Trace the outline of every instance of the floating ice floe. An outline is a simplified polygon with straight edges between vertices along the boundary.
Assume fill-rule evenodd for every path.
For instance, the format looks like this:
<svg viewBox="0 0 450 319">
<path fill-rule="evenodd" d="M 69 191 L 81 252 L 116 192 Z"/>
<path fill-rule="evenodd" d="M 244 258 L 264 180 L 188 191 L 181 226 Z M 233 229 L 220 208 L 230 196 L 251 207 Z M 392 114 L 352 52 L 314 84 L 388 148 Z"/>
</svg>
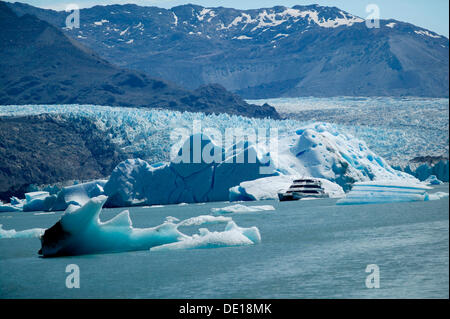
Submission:
<svg viewBox="0 0 450 319">
<path fill-rule="evenodd" d="M 449 195 L 449 193 L 443 192 L 437 192 L 435 193 L 429 194 L 428 196 L 428 200 L 437 200 L 448 197 Z"/>
<path fill-rule="evenodd" d="M 261 242 L 261 237 L 258 228 L 254 227 L 248 228 L 242 228 L 238 226 L 231 220 L 226 226 L 224 232 L 211 232 L 207 229 L 203 228 L 199 229 L 199 234 L 194 234 L 194 235 L 177 242 L 150 248 L 151 251 L 186 249 L 196 249 L 228 247 L 252 245 Z"/>
<path fill-rule="evenodd" d="M 230 189 L 229 196 L 229 201 L 244 201 L 267 200 L 278 200 L 278 193 L 285 192 L 296 178 L 296 176 L 288 175 L 281 175 L 279 176 L 267 177 L 251 181 L 243 182 L 236 186 Z M 316 179 L 322 181 L 322 186 L 326 194 L 328 194 L 330 198 L 337 198 L 345 196 L 343 189 L 338 185 L 325 179 Z"/>
<path fill-rule="evenodd" d="M 218 214 L 240 213 L 258 212 L 263 211 L 272 211 L 276 209 L 272 206 L 270 205 L 248 206 L 243 205 L 239 204 L 234 205 L 221 208 L 212 208 L 210 212 Z"/>
<path fill-rule="evenodd" d="M 426 192 L 432 188 L 420 183 L 414 183 L 390 181 L 373 181 L 371 182 L 365 182 L 355 183 L 351 191 L 347 194 L 345 198 L 338 200 L 337 205 L 364 204 L 387 203 L 392 202 L 401 202 L 424 201 L 430 200 L 430 195 Z M 437 199 L 434 195 L 431 199 Z"/>
<path fill-rule="evenodd" d="M 45 256 L 78 255 L 85 254 L 145 250 L 158 246 L 175 243 L 179 244 L 168 247 L 185 248 L 207 248 L 253 244 L 260 242 L 260 235 L 257 227 L 245 228 L 240 228 L 229 218 L 210 216 L 200 216 L 188 219 L 177 223 L 177 219 L 169 217 L 163 224 L 150 228 L 134 228 L 127 209 L 108 221 L 100 222 L 99 215 L 107 197 L 101 196 L 91 199 L 81 207 L 74 205 L 69 206 L 59 221 L 53 226 L 45 231 L 41 238 L 42 247 L 39 253 Z M 224 232 L 213 232 L 208 235 L 209 231 L 201 229 L 199 235 L 188 236 L 179 231 L 177 227 L 220 223 L 228 222 Z"/>
<path fill-rule="evenodd" d="M 45 229 L 40 228 L 36 228 L 19 231 L 13 230 L 15 229 L 7 230 L 3 229 L 3 225 L 1 223 L 0 226 L 0 239 L 19 238 L 38 238 L 44 233 Z"/>
</svg>

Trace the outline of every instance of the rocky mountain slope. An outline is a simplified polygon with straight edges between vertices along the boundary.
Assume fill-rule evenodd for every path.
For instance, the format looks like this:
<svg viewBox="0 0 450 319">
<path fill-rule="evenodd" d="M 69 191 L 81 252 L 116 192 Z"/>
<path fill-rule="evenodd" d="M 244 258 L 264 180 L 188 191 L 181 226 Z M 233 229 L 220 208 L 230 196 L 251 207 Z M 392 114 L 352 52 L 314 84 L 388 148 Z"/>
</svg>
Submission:
<svg viewBox="0 0 450 319">
<path fill-rule="evenodd" d="M 85 180 L 99 178 L 108 176 L 119 162 L 127 158 L 92 121 L 88 119 L 81 119 L 77 122 L 68 120 L 63 117 L 43 114 L 19 117 L 0 117 L 0 200 L 8 201 L 12 195 L 22 197 L 30 184 L 40 185 L 75 180 Z"/>
<path fill-rule="evenodd" d="M 380 20 L 380 28 L 367 28 L 363 19 L 334 7 L 324 7 L 316 5 L 287 7 L 280 6 L 253 10 L 239 10 L 224 8 L 206 8 L 194 5 L 185 5 L 167 9 L 129 5 L 110 5 L 81 9 L 81 24 L 79 29 L 64 29 L 66 34 L 98 52 L 100 56 L 120 66 L 142 71 L 192 89 L 204 84 L 217 83 L 248 98 L 311 96 L 406 96 L 447 97 L 449 88 L 448 66 L 449 42 L 447 38 L 411 24 L 393 20 Z M 68 13 L 40 9 L 16 3 L 10 5 L 18 14 L 31 13 L 63 29 Z"/>
<path fill-rule="evenodd" d="M 236 95 L 229 92 L 219 85 L 212 85 L 191 91 L 179 87 L 162 80 L 151 78 L 143 72 L 120 68 L 108 62 L 76 41 L 63 34 L 62 30 L 29 14 L 18 16 L 3 2 L 0 3 L 0 104 L 85 104 L 163 108 L 174 110 L 211 113 L 224 113 L 256 117 L 279 117 L 274 108 L 267 105 L 260 107 L 250 105 Z"/>
</svg>

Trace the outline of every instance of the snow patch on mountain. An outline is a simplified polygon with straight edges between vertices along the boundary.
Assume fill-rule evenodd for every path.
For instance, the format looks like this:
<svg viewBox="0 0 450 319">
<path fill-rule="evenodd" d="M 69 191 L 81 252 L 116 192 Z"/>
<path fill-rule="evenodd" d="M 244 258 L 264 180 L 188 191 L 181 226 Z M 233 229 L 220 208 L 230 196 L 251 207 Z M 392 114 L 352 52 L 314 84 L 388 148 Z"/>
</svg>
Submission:
<svg viewBox="0 0 450 319">
<path fill-rule="evenodd" d="M 419 35 L 427 36 L 433 38 L 441 38 L 441 36 L 428 32 L 430 31 L 424 30 L 415 30 L 414 32 Z"/>
</svg>

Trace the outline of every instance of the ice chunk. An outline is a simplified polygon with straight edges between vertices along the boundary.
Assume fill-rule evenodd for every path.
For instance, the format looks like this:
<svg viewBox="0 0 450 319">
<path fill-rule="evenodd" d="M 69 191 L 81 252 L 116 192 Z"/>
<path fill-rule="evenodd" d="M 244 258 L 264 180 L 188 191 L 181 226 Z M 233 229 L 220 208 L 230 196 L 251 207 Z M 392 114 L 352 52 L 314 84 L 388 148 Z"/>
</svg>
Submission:
<svg viewBox="0 0 450 319">
<path fill-rule="evenodd" d="M 272 211 L 276 209 L 273 206 L 269 205 L 251 206 L 247 206 L 239 204 L 234 205 L 221 208 L 213 208 L 212 207 L 211 212 L 218 214 L 239 213 L 257 212 L 264 211 Z"/>
<path fill-rule="evenodd" d="M 44 233 L 45 229 L 40 228 L 36 228 L 19 231 L 13 230 L 15 229 L 7 230 L 3 229 L 3 225 L 1 223 L 0 226 L 0 239 L 13 238 L 38 238 Z"/>
<path fill-rule="evenodd" d="M 201 225 L 208 224 L 222 223 L 231 221 L 233 220 L 229 217 L 218 216 L 204 215 L 200 215 L 202 216 L 193 217 L 185 220 L 179 223 L 178 226 L 193 226 L 193 225 L 197 226 Z"/>
<path fill-rule="evenodd" d="M 90 199 L 104 194 L 103 188 L 107 181 L 108 180 L 98 180 L 90 182 L 77 184 L 72 186 L 64 187 L 58 195 L 58 199 L 63 199 L 63 206 L 66 206 L 61 209 L 57 209 L 53 208 L 53 210 L 64 210 L 67 206 L 71 204 L 75 204 L 81 206 L 88 202 Z"/>
<path fill-rule="evenodd" d="M 99 196 L 90 200 L 83 206 L 70 205 L 60 220 L 53 226 L 45 231 L 44 235 L 41 237 L 42 247 L 39 253 L 45 256 L 78 255 L 83 254 L 144 250 L 154 247 L 183 241 L 183 247 L 200 248 L 245 245 L 256 243 L 260 241 L 260 235 L 257 227 L 241 228 L 234 224 L 230 218 L 210 216 L 199 216 L 176 223 L 177 219 L 170 217 L 161 225 L 150 228 L 134 228 L 128 211 L 124 211 L 108 221 L 100 222 L 99 215 L 107 197 Z M 177 227 L 218 223 L 229 222 L 223 233 L 211 232 L 207 230 L 201 230 L 199 235 L 188 236 L 179 231 Z M 198 237 L 204 237 L 200 242 Z"/>
<path fill-rule="evenodd" d="M 440 185 L 444 183 L 438 179 L 437 178 L 435 175 L 430 175 L 424 182 L 425 184 L 430 185 Z"/>
<path fill-rule="evenodd" d="M 25 193 L 25 202 L 23 206 L 23 211 L 49 211 L 56 202 L 58 197 L 55 195 L 50 195 L 49 192 L 41 191 L 36 192 Z"/>
<path fill-rule="evenodd" d="M 115 168 L 104 188 L 108 199 L 107 206 L 119 207 L 130 206 L 136 203 L 148 205 L 163 204 L 192 203 L 211 201 L 223 201 L 229 199 L 229 188 L 238 184 L 243 181 L 256 179 L 265 176 L 269 176 L 274 174 L 261 173 L 261 168 L 268 166 L 261 158 L 260 153 L 253 144 L 238 142 L 225 153 L 222 148 L 216 146 L 206 135 L 196 134 L 187 139 L 177 155 L 182 158 L 173 162 L 152 166 L 140 159 L 124 161 Z M 202 156 L 196 159 L 196 147 L 200 152 Z"/>
<path fill-rule="evenodd" d="M 449 193 L 443 192 L 435 192 L 437 193 L 429 194 L 428 196 L 428 200 L 437 200 L 448 197 L 449 195 Z"/>
<path fill-rule="evenodd" d="M 371 151 L 364 142 L 353 137 L 338 130 L 337 127 L 326 123 L 314 123 L 303 128 L 297 132 L 298 138 L 289 151 L 295 156 L 296 160 L 290 161 L 296 169 L 297 173 L 302 173 L 302 175 L 320 178 L 325 178 L 342 186 L 345 190 L 349 189 L 354 182 L 375 180 L 392 179 L 414 179 L 406 174 L 398 172 L 393 169 L 380 157 Z"/>
<path fill-rule="evenodd" d="M 121 207 L 128 206 L 132 206 L 133 200 L 141 200 L 145 198 L 145 192 L 146 182 L 151 176 L 153 169 L 148 163 L 140 159 L 128 159 L 128 160 L 121 162 L 113 171 L 108 181 L 104 187 L 105 194 L 109 196 L 108 203 L 111 206 Z"/>
<path fill-rule="evenodd" d="M 348 194 L 337 202 L 338 205 L 361 204 L 369 204 L 382 203 L 397 202 L 424 201 L 429 199 L 429 196 L 427 192 L 431 188 L 420 183 L 415 184 L 406 182 L 384 181 L 374 181 L 372 182 L 364 182 L 356 183 Z"/>
<path fill-rule="evenodd" d="M 11 206 L 12 205 L 19 207 L 23 207 L 23 205 L 25 201 L 26 200 L 22 200 L 14 196 L 13 195 L 10 199 Z"/>
<path fill-rule="evenodd" d="M 44 191 L 37 191 L 33 192 L 25 193 L 25 199 L 27 202 L 31 202 L 36 199 L 43 199 L 51 194 L 48 193 L 50 192 Z"/>
<path fill-rule="evenodd" d="M 103 195 L 92 199 L 83 206 L 78 208 L 74 205 L 70 205 L 60 220 L 53 226 L 46 230 L 42 238 L 42 247 L 39 253 L 45 256 L 72 255 L 76 255 L 94 253 L 139 250 L 144 250 L 154 246 L 177 241 L 179 238 L 184 236 L 177 229 L 175 224 L 168 222 L 156 227 L 143 229 L 137 228 L 133 228 L 128 211 L 124 211 L 114 218 L 104 223 L 100 221 L 99 216 L 101 209 L 107 198 Z"/>
<path fill-rule="evenodd" d="M 16 212 L 21 211 L 23 210 L 19 207 L 9 204 L 5 204 L 0 201 L 0 213 L 3 212 Z"/>
<path fill-rule="evenodd" d="M 153 251 L 187 249 L 217 248 L 222 247 L 227 247 L 251 245 L 253 244 L 260 243 L 261 237 L 258 228 L 254 227 L 248 228 L 242 228 L 238 226 L 232 221 L 230 221 L 223 232 L 211 232 L 207 229 L 204 228 L 200 229 L 200 233 L 185 238 L 177 242 L 154 247 L 149 250 Z"/>
</svg>

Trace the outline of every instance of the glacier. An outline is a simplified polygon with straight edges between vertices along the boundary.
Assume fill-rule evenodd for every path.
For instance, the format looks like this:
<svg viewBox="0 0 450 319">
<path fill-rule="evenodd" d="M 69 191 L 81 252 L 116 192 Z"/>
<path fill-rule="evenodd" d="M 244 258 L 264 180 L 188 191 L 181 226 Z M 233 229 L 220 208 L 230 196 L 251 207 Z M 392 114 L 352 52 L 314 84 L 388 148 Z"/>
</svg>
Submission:
<svg viewBox="0 0 450 319">
<path fill-rule="evenodd" d="M 449 145 L 449 104 L 448 99 L 429 99 L 409 97 L 402 98 L 376 97 L 348 97 L 322 98 L 307 97 L 254 100 L 249 102 L 262 105 L 267 102 L 275 107 L 279 113 L 287 117 L 283 120 L 258 119 L 222 114 L 206 115 L 202 113 L 178 112 L 166 110 L 90 105 L 25 105 L 18 107 L 14 105 L 0 105 L 0 116 L 22 116 L 26 115 L 51 114 L 78 121 L 82 118 L 86 117 L 92 120 L 131 158 L 140 158 L 152 163 L 169 160 L 170 148 L 167 141 L 172 130 L 180 127 L 191 128 L 193 120 L 200 120 L 204 126 L 217 129 L 223 133 L 226 127 L 239 127 L 244 129 L 277 127 L 280 136 L 286 136 L 305 125 L 315 122 L 333 122 L 340 131 L 350 134 L 366 142 L 370 149 L 388 161 L 390 165 L 406 166 L 409 160 L 417 156 L 436 155 L 445 155 L 448 159 Z"/>
<path fill-rule="evenodd" d="M 447 159 L 447 166 L 449 155 L 449 98 L 391 97 L 349 97 L 343 96 L 332 98 L 309 97 L 264 99 L 258 100 L 248 100 L 247 102 L 258 105 L 266 103 L 273 105 L 282 116 L 304 122 L 315 121 L 323 121 L 335 123 L 343 130 L 360 139 L 364 140 L 372 150 L 387 160 L 390 165 L 405 167 L 411 159 L 420 156 L 442 156 Z M 442 176 L 437 176 L 442 180 Z"/>
<path fill-rule="evenodd" d="M 128 209 L 105 222 L 100 221 L 100 214 L 107 197 L 102 195 L 91 199 L 82 206 L 70 204 L 58 222 L 51 227 L 45 230 L 44 234 L 40 237 L 42 246 L 38 253 L 46 257 L 118 252 L 142 250 L 147 250 L 154 247 L 162 247 L 159 249 L 176 249 L 209 248 L 248 245 L 259 243 L 261 239 L 259 231 L 256 227 L 244 228 L 237 226 L 231 218 L 210 216 L 204 215 L 191 218 L 177 223 L 177 218 L 167 217 L 165 222 L 159 226 L 148 228 L 133 228 Z M 177 229 L 183 226 L 198 226 L 206 224 L 214 224 L 227 222 L 224 232 L 211 232 L 205 228 L 201 228 L 198 234 L 188 236 Z M 7 231 L 6 236 L 16 235 L 11 231 Z M 37 231 L 28 231 L 35 235 Z"/>
<path fill-rule="evenodd" d="M 426 148 L 422 141 L 405 142 L 406 133 L 400 135 L 384 127 L 358 125 L 352 129 L 347 128 L 348 123 L 334 124 L 314 121 L 255 119 L 223 114 L 207 115 L 200 113 L 178 112 L 132 108 L 83 105 L 26 105 L 19 108 L 12 106 L 0 106 L 0 115 L 9 116 L 48 113 L 69 118 L 74 121 L 87 117 L 93 120 L 130 158 L 117 166 L 107 179 L 65 187 L 58 194 L 43 193 L 27 193 L 25 201 L 1 205 L 0 210 L 40 210 L 45 211 L 64 210 L 70 205 L 83 205 L 91 198 L 102 195 L 108 196 L 106 207 L 146 206 L 213 201 L 236 201 L 274 199 L 278 191 L 287 187 L 293 177 L 312 177 L 322 179 L 329 197 L 342 197 L 344 191 L 350 190 L 353 184 L 359 182 L 393 180 L 408 183 L 418 183 L 417 179 L 406 172 L 394 169 L 382 155 L 387 154 L 390 159 L 392 154 L 385 149 L 402 152 L 404 145 Z M 202 126 L 217 131 L 224 137 L 227 128 L 241 128 L 244 132 L 258 129 L 277 130 L 277 150 L 271 150 L 265 141 L 236 140 L 233 146 L 226 148 L 214 134 L 207 134 L 206 130 L 196 133 L 191 131 L 194 121 L 200 121 Z M 170 140 L 170 132 L 181 128 L 187 130 L 186 140 L 181 144 L 177 155 L 192 160 L 194 155 L 188 146 L 197 138 L 201 141 L 201 150 L 220 155 L 221 161 L 192 163 L 184 163 L 171 158 L 173 150 Z M 343 98 L 331 106 L 318 104 L 319 111 L 331 109 L 337 114 L 336 103 L 342 103 L 351 111 L 381 103 L 401 104 L 400 113 L 406 116 L 408 108 L 413 108 L 419 115 L 430 110 L 414 106 L 405 106 L 397 100 L 390 101 L 365 98 L 357 99 Z M 441 106 L 442 100 L 433 100 L 428 105 Z M 437 135 L 429 135 L 435 138 L 445 125 L 440 123 Z M 438 170 L 445 173 L 448 163 Z M 382 156 L 373 151 L 372 147 L 380 151 Z M 242 157 L 247 160 L 241 163 L 237 160 Z M 249 162 L 248 158 L 255 158 L 257 162 Z M 366 137 L 369 143 L 364 142 L 361 136 Z M 405 104 L 417 103 L 406 100 Z M 427 126 L 433 122 L 426 119 Z M 268 170 L 262 174 L 262 167 Z"/>
</svg>

